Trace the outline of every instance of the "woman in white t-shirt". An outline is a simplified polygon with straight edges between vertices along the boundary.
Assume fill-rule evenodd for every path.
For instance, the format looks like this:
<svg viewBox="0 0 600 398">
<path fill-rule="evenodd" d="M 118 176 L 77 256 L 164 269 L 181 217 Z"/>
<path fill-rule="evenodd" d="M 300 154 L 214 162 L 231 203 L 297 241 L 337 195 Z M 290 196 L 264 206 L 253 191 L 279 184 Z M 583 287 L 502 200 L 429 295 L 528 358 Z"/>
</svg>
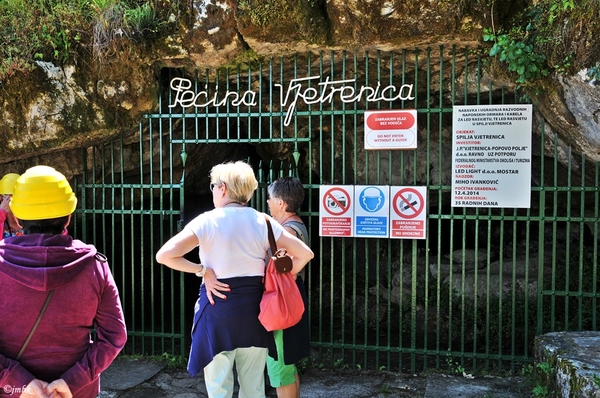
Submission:
<svg viewBox="0 0 600 398">
<path fill-rule="evenodd" d="M 192 331 L 192 344 L 187 371 L 193 376 L 203 371 L 209 397 L 231 397 L 233 392 L 233 367 L 235 363 L 240 387 L 240 396 L 261 398 L 265 396 L 264 373 L 269 335 L 258 320 L 259 306 L 263 291 L 263 279 L 265 268 L 265 254 L 269 245 L 265 214 L 246 206 L 258 186 L 253 170 L 247 163 L 239 162 L 215 165 L 210 172 L 210 183 L 215 209 L 206 212 L 193 219 L 183 230 L 168 241 L 155 255 L 158 262 L 176 270 L 193 273 L 204 277 L 195 309 Z M 274 219 L 270 218 L 273 231 L 278 247 L 286 248 L 293 259 L 293 273 L 297 275 L 313 257 L 313 253 L 307 245 L 285 230 Z M 198 246 L 201 265 L 187 260 L 184 255 Z"/>
</svg>

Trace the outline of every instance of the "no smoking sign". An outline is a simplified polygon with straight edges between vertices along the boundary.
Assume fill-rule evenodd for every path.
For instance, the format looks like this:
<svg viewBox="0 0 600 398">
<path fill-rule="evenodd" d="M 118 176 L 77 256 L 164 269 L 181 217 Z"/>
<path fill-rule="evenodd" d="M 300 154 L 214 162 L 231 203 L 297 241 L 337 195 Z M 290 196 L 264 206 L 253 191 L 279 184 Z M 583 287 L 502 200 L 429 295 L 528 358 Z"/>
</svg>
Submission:
<svg viewBox="0 0 600 398">
<path fill-rule="evenodd" d="M 391 187 L 392 206 L 393 210 L 390 215 L 390 237 L 400 239 L 426 239 L 426 213 L 425 209 L 426 203 L 426 187 L 397 187 Z"/>
</svg>

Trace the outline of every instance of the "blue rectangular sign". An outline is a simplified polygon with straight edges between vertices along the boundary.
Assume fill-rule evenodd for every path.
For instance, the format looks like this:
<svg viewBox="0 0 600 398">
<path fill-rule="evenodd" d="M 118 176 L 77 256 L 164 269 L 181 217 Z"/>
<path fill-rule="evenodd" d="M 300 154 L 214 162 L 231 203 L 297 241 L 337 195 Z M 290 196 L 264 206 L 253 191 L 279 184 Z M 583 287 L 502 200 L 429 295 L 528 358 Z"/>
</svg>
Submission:
<svg viewBox="0 0 600 398">
<path fill-rule="evenodd" d="M 389 222 L 388 217 L 378 216 L 356 216 L 356 222 L 355 229 L 356 233 L 355 236 L 388 236 L 388 228 Z"/>
</svg>

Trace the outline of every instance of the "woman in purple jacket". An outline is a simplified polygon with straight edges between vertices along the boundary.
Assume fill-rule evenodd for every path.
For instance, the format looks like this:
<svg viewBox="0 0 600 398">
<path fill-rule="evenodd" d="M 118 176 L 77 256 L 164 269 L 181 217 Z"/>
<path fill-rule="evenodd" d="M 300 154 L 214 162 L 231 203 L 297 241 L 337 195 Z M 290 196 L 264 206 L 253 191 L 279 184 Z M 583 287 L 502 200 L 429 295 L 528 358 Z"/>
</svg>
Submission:
<svg viewBox="0 0 600 398">
<path fill-rule="evenodd" d="M 77 200 L 65 176 L 48 166 L 36 166 L 26 171 L 17 181 L 9 207 L 23 226 L 25 235 L 7 238 L 0 245 L 0 287 L 0 397 L 62 397 L 89 398 L 96 397 L 100 390 L 100 373 L 110 365 L 126 342 L 126 329 L 117 288 L 105 257 L 92 245 L 88 245 L 63 233 L 76 206 Z M 92 326 L 95 330 L 97 338 L 92 341 L 90 333 Z"/>
</svg>

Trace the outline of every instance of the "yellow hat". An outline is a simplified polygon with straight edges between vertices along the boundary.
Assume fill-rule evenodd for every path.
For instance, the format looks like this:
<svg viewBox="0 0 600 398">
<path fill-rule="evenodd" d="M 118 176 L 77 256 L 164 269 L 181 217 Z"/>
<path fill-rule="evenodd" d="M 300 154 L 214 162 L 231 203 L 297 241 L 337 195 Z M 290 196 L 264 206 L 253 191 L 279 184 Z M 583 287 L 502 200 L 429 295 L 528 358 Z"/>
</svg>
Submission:
<svg viewBox="0 0 600 398">
<path fill-rule="evenodd" d="M 5 175 L 0 180 L 0 194 L 3 195 L 12 195 L 14 188 L 16 182 L 19 177 L 19 174 L 14 173 L 10 173 Z"/>
<path fill-rule="evenodd" d="M 11 210 L 18 219 L 25 220 L 40 220 L 58 218 L 72 214 L 76 208 L 77 200 L 65 176 L 51 167 L 47 166 L 36 166 L 29 169 L 17 179 L 10 205 Z"/>
</svg>

